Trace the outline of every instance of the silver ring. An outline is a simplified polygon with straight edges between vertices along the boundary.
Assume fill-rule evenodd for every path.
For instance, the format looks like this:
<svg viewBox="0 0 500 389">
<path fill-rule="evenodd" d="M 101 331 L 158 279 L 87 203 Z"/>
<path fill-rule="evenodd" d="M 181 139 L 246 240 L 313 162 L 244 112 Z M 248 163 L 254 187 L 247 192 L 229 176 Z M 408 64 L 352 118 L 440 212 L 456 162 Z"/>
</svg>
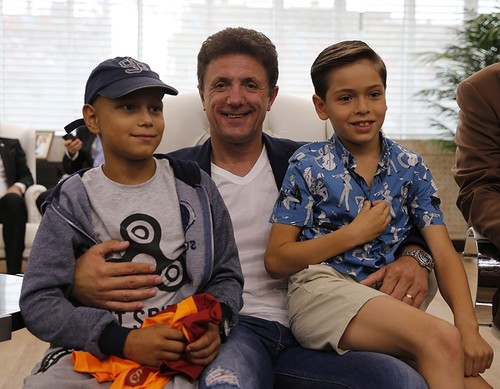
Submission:
<svg viewBox="0 0 500 389">
<path fill-rule="evenodd" d="M 412 295 L 407 293 L 406 296 L 408 298 L 412 300 L 413 300 L 413 296 Z"/>
</svg>

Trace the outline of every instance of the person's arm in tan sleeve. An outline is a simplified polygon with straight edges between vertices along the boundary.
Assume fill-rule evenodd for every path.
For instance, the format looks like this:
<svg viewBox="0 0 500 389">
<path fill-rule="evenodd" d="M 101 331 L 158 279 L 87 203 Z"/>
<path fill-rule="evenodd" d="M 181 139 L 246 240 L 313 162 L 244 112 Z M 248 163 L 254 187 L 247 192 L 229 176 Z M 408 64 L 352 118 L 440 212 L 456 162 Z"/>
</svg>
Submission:
<svg viewBox="0 0 500 389">
<path fill-rule="evenodd" d="M 496 73 L 497 87 L 491 84 L 490 79 L 482 78 L 476 83 L 472 83 L 466 80 L 460 84 L 457 93 L 457 102 L 460 108 L 458 125 L 455 140 L 457 146 L 456 157 L 456 164 L 452 171 L 455 180 L 460 187 L 457 204 L 468 224 L 473 226 L 500 249 L 500 124 L 498 120 L 500 112 L 500 100 L 497 96 L 500 92 L 500 82 Z"/>
</svg>

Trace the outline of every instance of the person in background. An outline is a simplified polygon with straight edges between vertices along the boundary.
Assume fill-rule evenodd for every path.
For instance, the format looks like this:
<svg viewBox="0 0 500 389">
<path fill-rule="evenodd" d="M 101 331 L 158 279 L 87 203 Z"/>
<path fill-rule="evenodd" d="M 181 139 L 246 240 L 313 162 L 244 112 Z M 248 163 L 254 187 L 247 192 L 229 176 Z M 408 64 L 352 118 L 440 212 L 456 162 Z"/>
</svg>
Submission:
<svg viewBox="0 0 500 389">
<path fill-rule="evenodd" d="M 4 240 L 8 274 L 16 274 L 21 273 L 23 254 L 25 247 L 25 235 L 27 219 L 27 210 L 24 195 L 26 189 L 34 183 L 33 177 L 27 164 L 26 156 L 18 139 L 13 139 L 0 137 L 0 222 L 3 226 L 3 240 Z"/>
<path fill-rule="evenodd" d="M 500 61 L 483 69 L 461 82 L 457 89 L 456 98 L 459 108 L 459 119 L 455 136 L 456 150 L 456 162 L 452 170 L 452 174 L 459 187 L 457 205 L 468 224 L 472 226 L 500 249 Z"/>
<path fill-rule="evenodd" d="M 387 71 L 384 62 L 376 52 L 362 41 L 343 41 L 325 48 L 311 66 L 311 76 L 315 92 L 313 100 L 318 116 L 323 120 L 330 120 L 334 133 L 330 139 L 308 144 L 298 149 L 292 157 L 271 218 L 273 223 L 265 257 L 265 267 L 273 277 L 289 276 L 288 305 L 291 330 L 302 346 L 318 350 L 335 350 L 345 356 L 352 350 L 377 351 L 410 360 L 432 389 L 478 387 L 491 388 L 480 375 L 492 365 L 493 349 L 480 335 L 463 264 L 451 241 L 439 206 L 440 202 L 431 173 L 420 155 L 384 136 L 382 130 L 387 109 L 386 96 Z M 373 272 L 395 261 L 401 244 L 414 225 L 419 228 L 434 257 L 436 275 L 441 293 L 452 311 L 455 325 L 403 303 L 374 288 L 359 283 Z"/>
<path fill-rule="evenodd" d="M 500 61 L 482 69 L 463 81 L 458 85 L 456 97 L 459 108 L 459 119 L 455 136 L 456 150 L 456 162 L 452 170 L 452 174 L 459 187 L 459 191 L 456 203 L 467 223 L 496 246 L 500 251 Z M 492 299 L 492 312 L 495 325 L 500 327 L 500 310 L 498 309 L 500 297 L 500 284 Z"/>
<path fill-rule="evenodd" d="M 101 143 L 99 137 L 94 134 L 84 125 L 76 128 L 76 137 L 69 133 L 63 137 L 64 139 L 65 153 L 62 162 L 64 174 L 70 175 L 81 169 L 91 167 L 96 167 L 100 165 L 104 162 L 104 156 Z"/>
<path fill-rule="evenodd" d="M 19 305 L 27 328 L 36 336 L 52 344 L 42 362 L 24 382 L 24 388 L 83 387 L 109 387 L 101 380 L 126 382 L 137 379 L 163 386 L 172 371 L 189 372 L 196 368 L 197 373 L 217 356 L 221 342 L 219 322 L 227 327 L 235 325 L 242 302 L 243 279 L 229 214 L 213 181 L 195 163 L 153 154 L 161 141 L 164 130 L 163 97 L 165 93 L 176 95 L 178 91 L 166 84 L 144 63 L 129 57 L 118 57 L 102 62 L 92 71 L 86 84 L 84 104 L 82 110 L 86 127 L 100 138 L 105 155 L 105 163 L 97 167 L 79 171 L 59 183 L 52 191 L 35 238 L 24 277 Z M 70 296 L 73 285 L 75 261 L 94 244 L 112 239 L 119 241 L 121 250 L 108 257 L 107 261 L 124 263 L 141 262 L 154 267 L 154 272 L 161 280 L 156 289 L 156 296 L 145 301 L 143 309 L 132 312 L 109 310 L 76 304 Z M 175 383 L 180 379 L 187 388 L 193 386 L 182 376 L 175 376 Z M 179 328 L 177 316 L 186 315 L 187 310 L 189 315 Z M 168 321 L 170 308 L 177 304 L 174 318 Z M 187 336 L 190 329 L 196 330 L 197 337 Z M 78 125 L 84 119 L 79 119 L 69 126 Z M 197 315 L 202 310 L 206 316 Z M 143 326 L 153 320 L 153 325 Z M 186 298 L 193 302 L 186 305 Z"/>
<path fill-rule="evenodd" d="M 76 136 L 69 132 L 63 136 L 65 151 L 62 161 L 63 173 L 63 178 L 85 168 L 100 166 L 104 161 L 104 156 L 101 143 L 99 137 L 92 133 L 85 125 L 81 125 L 76 130 Z M 47 190 L 39 195 L 36 200 L 37 209 L 41 210 L 42 205 L 52 190 Z"/>
</svg>

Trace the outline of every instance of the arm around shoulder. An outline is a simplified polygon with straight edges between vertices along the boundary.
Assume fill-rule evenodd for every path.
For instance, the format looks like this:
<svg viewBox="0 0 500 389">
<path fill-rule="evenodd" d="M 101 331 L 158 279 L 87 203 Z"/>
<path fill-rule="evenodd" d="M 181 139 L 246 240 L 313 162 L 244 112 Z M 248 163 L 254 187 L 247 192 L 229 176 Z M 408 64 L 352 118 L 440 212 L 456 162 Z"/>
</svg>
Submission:
<svg viewBox="0 0 500 389">
<path fill-rule="evenodd" d="M 98 356 L 102 356 L 99 349 L 98 342 L 99 336 L 106 326 L 115 320 L 110 312 L 94 308 L 80 306 L 70 299 L 70 294 L 72 289 L 75 260 L 75 247 L 82 243 L 75 234 L 73 228 L 66 223 L 49 207 L 43 218 L 34 241 L 24 278 L 20 300 L 20 307 L 26 326 L 35 336 L 56 346 L 75 348 L 87 350 Z"/>
</svg>

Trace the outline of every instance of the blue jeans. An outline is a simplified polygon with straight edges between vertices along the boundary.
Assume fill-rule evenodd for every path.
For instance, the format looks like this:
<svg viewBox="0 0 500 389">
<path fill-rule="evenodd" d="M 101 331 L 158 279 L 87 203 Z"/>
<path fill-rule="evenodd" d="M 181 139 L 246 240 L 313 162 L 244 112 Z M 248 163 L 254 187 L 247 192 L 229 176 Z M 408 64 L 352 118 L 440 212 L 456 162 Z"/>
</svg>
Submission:
<svg viewBox="0 0 500 389">
<path fill-rule="evenodd" d="M 232 330 L 227 342 L 221 346 L 220 354 L 204 371 L 199 380 L 199 388 L 241 388 L 256 389 L 289 388 L 298 389 L 348 388 L 371 389 L 414 389 L 427 388 L 425 381 L 416 371 L 403 362 L 393 357 L 379 353 L 351 351 L 341 356 L 334 351 L 318 351 L 302 348 L 297 342 L 288 328 L 276 322 L 241 315 L 237 326 Z"/>
</svg>

